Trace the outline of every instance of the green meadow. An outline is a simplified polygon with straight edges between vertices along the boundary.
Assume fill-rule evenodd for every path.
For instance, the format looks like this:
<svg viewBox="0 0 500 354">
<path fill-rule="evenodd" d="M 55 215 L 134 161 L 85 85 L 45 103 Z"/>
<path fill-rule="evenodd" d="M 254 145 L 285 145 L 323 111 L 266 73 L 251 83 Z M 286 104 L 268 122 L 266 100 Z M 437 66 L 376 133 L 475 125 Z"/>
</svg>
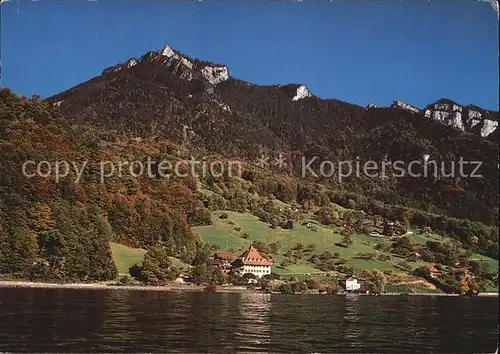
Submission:
<svg viewBox="0 0 500 354">
<path fill-rule="evenodd" d="M 214 244 L 221 250 L 233 251 L 237 255 L 242 253 L 255 241 L 260 241 L 266 244 L 277 243 L 279 247 L 277 254 L 273 255 L 274 259 L 273 272 L 285 275 L 301 276 L 314 274 L 320 277 L 323 272 L 317 268 L 308 260 L 312 254 L 320 254 L 325 251 L 339 254 L 339 259 L 345 260 L 347 265 L 351 267 L 357 272 L 367 269 L 372 269 L 401 271 L 408 272 L 398 264 L 406 260 L 391 253 L 374 249 L 377 244 L 391 242 L 387 239 L 365 235 L 355 235 L 351 246 L 347 248 L 339 245 L 342 238 L 339 227 L 327 227 L 319 224 L 313 220 L 305 218 L 294 223 L 293 229 L 287 230 L 279 227 L 274 229 L 251 214 L 228 211 L 224 211 L 228 216 L 227 220 L 219 218 L 223 211 L 212 212 L 213 225 L 193 227 L 192 231 L 199 236 L 202 242 Z M 129 268 L 135 264 L 141 264 L 147 250 L 138 248 L 132 248 L 116 243 L 111 243 L 112 254 L 119 274 L 127 274 Z M 289 264 L 284 267 L 279 266 L 286 259 L 285 254 L 299 243 L 307 247 L 314 244 L 314 251 L 306 254 L 294 264 Z M 434 234 L 423 234 L 416 232 L 410 236 L 415 243 L 423 244 L 430 240 L 444 242 L 447 238 Z M 478 254 L 473 254 L 471 259 L 488 263 L 492 269 L 498 269 L 498 261 Z M 171 256 L 172 263 L 179 268 L 185 270 L 190 266 Z M 425 265 L 424 261 L 406 262 L 412 269 Z M 371 259 L 362 259 L 358 256 L 363 253 L 374 253 L 375 257 Z M 378 260 L 379 255 L 389 256 L 389 260 Z M 302 225 L 309 222 L 313 227 Z"/>
<path fill-rule="evenodd" d="M 147 251 L 141 248 L 133 248 L 129 247 L 116 243 L 111 242 L 110 245 L 114 262 L 117 269 L 119 275 L 128 274 L 130 267 L 136 264 L 141 266 L 144 256 Z M 171 261 L 173 265 L 180 269 L 185 270 L 189 268 L 189 265 L 184 264 L 183 262 L 178 259 L 174 257 L 170 257 L 170 261 Z"/>
</svg>

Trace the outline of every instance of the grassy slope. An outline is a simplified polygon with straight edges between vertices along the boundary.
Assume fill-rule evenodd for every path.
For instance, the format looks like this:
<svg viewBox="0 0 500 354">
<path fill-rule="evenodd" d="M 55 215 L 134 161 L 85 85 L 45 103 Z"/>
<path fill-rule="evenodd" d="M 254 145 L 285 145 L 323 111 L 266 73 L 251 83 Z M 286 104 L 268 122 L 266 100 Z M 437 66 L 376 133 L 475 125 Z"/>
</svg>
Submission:
<svg viewBox="0 0 500 354">
<path fill-rule="evenodd" d="M 192 231 L 199 235 L 202 241 L 217 244 L 221 250 L 231 250 L 241 254 L 254 240 L 269 243 L 278 242 L 280 246 L 279 254 L 275 256 L 275 265 L 273 265 L 273 271 L 284 274 L 292 274 L 321 273 L 307 261 L 308 255 L 304 256 L 301 262 L 289 266 L 285 269 L 277 267 L 284 258 L 283 254 L 300 242 L 306 246 L 313 243 L 316 247 L 315 253 L 319 254 L 324 251 L 338 252 L 341 258 L 345 259 L 347 263 L 358 271 L 365 269 L 392 269 L 402 271 L 397 265 L 404 259 L 385 252 L 375 250 L 374 246 L 379 243 L 391 242 L 382 238 L 373 237 L 366 235 L 357 235 L 352 246 L 348 248 L 340 247 L 336 245 L 342 238 L 339 228 L 329 228 L 316 224 L 317 231 L 313 231 L 295 221 L 293 230 L 271 229 L 268 224 L 262 222 L 256 217 L 250 214 L 225 211 L 229 215 L 229 219 L 219 219 L 220 212 L 213 212 L 214 224 L 210 226 L 194 227 Z M 429 240 L 445 241 L 444 237 L 433 234 L 420 234 L 415 232 L 412 237 L 414 242 L 424 244 Z M 387 261 L 360 259 L 356 257 L 359 253 L 366 253 L 375 252 L 377 256 L 381 254 L 387 254 L 392 257 Z M 498 269 L 498 261 L 484 256 L 473 255 L 474 259 L 479 259 L 490 264 L 493 269 Z M 425 265 L 423 261 L 409 262 L 413 269 Z M 244 232 L 249 236 L 246 240 L 240 237 Z M 242 228 L 238 232 L 237 228 Z"/>
<path fill-rule="evenodd" d="M 358 253 L 376 252 L 377 255 L 387 253 L 374 250 L 373 246 L 378 243 L 387 241 L 366 236 L 355 237 L 353 245 L 348 248 L 341 247 L 334 245 L 340 242 L 342 237 L 338 228 L 328 228 L 316 224 L 317 231 L 313 231 L 297 222 L 292 230 L 271 229 L 268 224 L 262 222 L 256 217 L 247 213 L 239 213 L 227 211 L 229 218 L 225 220 L 218 219 L 219 212 L 214 212 L 214 225 L 198 227 L 194 227 L 192 231 L 199 235 L 202 241 L 216 244 L 223 250 L 233 250 L 238 253 L 244 251 L 254 240 L 268 243 L 278 242 L 280 246 L 279 254 L 275 258 L 274 272 L 283 273 L 313 273 L 321 272 L 306 261 L 307 255 L 301 263 L 288 266 L 286 269 L 281 269 L 276 266 L 285 258 L 283 254 L 300 242 L 306 246 L 313 243 L 316 247 L 315 253 L 319 254 L 324 251 L 338 252 L 341 258 L 347 260 L 348 264 L 359 270 L 376 268 L 380 269 L 395 268 L 395 264 L 403 260 L 392 255 L 390 261 L 356 259 Z M 249 234 L 248 239 L 244 239 L 239 236 L 243 233 Z M 239 227 L 240 231 L 235 230 Z"/>
<path fill-rule="evenodd" d="M 128 247 L 117 243 L 110 243 L 113 259 L 117 268 L 118 274 L 128 274 L 129 268 L 135 264 L 141 264 L 144 256 L 146 252 L 146 250 L 138 248 L 137 249 Z"/>
<path fill-rule="evenodd" d="M 136 264 L 141 265 L 146 251 L 146 250 L 139 248 L 132 248 L 116 243 L 111 242 L 110 245 L 112 251 L 113 259 L 117 268 L 119 275 L 128 274 L 129 268 Z M 186 269 L 190 266 L 185 264 L 178 259 L 174 257 L 170 257 L 170 261 L 171 261 L 173 265 L 180 269 Z"/>
<path fill-rule="evenodd" d="M 286 258 L 282 255 L 300 242 L 305 245 L 314 244 L 317 250 L 313 253 L 319 254 L 324 251 L 337 252 L 347 263 L 358 271 L 365 269 L 392 269 L 402 271 L 397 265 L 403 259 L 388 253 L 374 250 L 376 244 L 390 242 L 385 239 L 363 235 L 357 235 L 352 246 L 348 248 L 335 246 L 341 239 L 340 228 L 328 228 L 314 223 L 318 231 L 313 231 L 295 221 L 293 230 L 271 229 L 268 224 L 262 222 L 256 217 L 250 214 L 226 211 L 230 218 L 224 220 L 218 218 L 221 212 L 213 212 L 214 224 L 210 226 L 192 227 L 193 231 L 200 236 L 201 241 L 217 244 L 221 250 L 233 250 L 236 254 L 243 253 L 254 240 L 261 241 L 267 243 L 278 242 L 280 246 L 279 254 L 275 256 L 275 264 L 272 271 L 283 274 L 289 274 L 300 277 L 305 274 L 321 274 L 322 272 L 307 261 L 310 255 L 305 255 L 302 261 L 288 266 L 284 269 L 277 266 Z M 147 250 L 132 248 L 116 243 L 110 243 L 114 260 L 119 274 L 127 274 L 129 268 L 135 264 L 141 264 Z M 412 237 L 414 242 L 424 244 L 429 240 L 440 241 L 446 241 L 444 237 L 434 234 L 423 234 L 415 233 Z M 389 254 L 392 258 L 388 261 L 372 260 L 367 260 L 356 258 L 358 253 L 375 252 L 377 256 L 381 254 Z M 471 258 L 490 264 L 491 269 L 498 269 L 498 261 L 481 255 L 474 254 Z M 188 269 L 189 265 L 185 264 L 176 258 L 171 257 L 172 263 L 180 269 Z M 424 265 L 423 261 L 409 263 L 414 268 Z M 239 237 L 245 232 L 249 237 L 245 239 Z M 488 291 L 495 291 L 496 287 L 488 287 Z M 236 228 L 241 228 L 238 232 Z"/>
</svg>

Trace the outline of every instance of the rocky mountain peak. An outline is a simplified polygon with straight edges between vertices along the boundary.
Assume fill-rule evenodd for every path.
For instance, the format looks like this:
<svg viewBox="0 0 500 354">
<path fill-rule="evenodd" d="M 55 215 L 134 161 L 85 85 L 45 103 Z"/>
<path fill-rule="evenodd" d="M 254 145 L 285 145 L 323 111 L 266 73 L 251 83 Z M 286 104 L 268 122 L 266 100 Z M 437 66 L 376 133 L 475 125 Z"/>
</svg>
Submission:
<svg viewBox="0 0 500 354">
<path fill-rule="evenodd" d="M 139 60 L 131 57 L 127 62 L 110 67 L 104 70 L 102 74 L 115 73 L 125 69 L 130 69 L 140 63 L 153 63 L 160 62 L 173 74 L 179 78 L 185 80 L 190 81 L 198 79 L 203 81 L 211 85 L 216 85 L 229 79 L 230 77 L 228 68 L 223 65 L 206 62 L 193 59 L 166 44 L 160 51 L 151 51 L 142 56 Z"/>
<path fill-rule="evenodd" d="M 227 66 L 191 58 L 167 44 L 161 50 L 148 52 L 139 59 L 131 58 L 124 63 L 113 66 L 103 71 L 103 76 L 109 74 L 117 76 L 136 76 L 147 82 L 152 82 L 171 89 L 177 95 L 176 99 L 183 102 L 188 98 L 206 99 L 221 102 L 225 100 L 224 104 L 229 106 L 247 101 L 276 99 L 280 97 L 295 102 L 300 105 L 306 104 L 303 100 L 314 96 L 305 85 L 296 83 L 282 85 L 260 86 L 233 79 L 230 84 L 221 86 L 220 84 L 227 81 L 231 78 Z M 447 98 L 443 98 L 421 109 L 402 100 L 395 100 L 389 108 L 409 112 L 416 115 L 432 119 L 442 124 L 495 141 L 498 135 L 498 112 L 489 111 L 473 105 L 465 106 Z M 371 104 L 366 107 L 367 110 L 381 109 L 385 108 L 375 104 Z"/>
<path fill-rule="evenodd" d="M 311 93 L 305 85 L 301 85 L 297 88 L 296 93 L 296 94 L 292 99 L 293 101 L 297 101 L 304 98 L 311 97 L 312 95 Z"/>
<path fill-rule="evenodd" d="M 419 113 L 420 111 L 420 109 L 407 103 L 402 101 L 397 100 L 393 102 L 394 103 L 390 106 L 393 108 L 397 108 L 409 111 L 415 113 Z"/>
<path fill-rule="evenodd" d="M 498 133 L 498 112 L 489 111 L 473 105 L 464 106 L 459 104 L 452 100 L 446 98 L 442 98 L 435 102 L 426 106 L 423 110 L 405 102 L 397 100 L 392 103 L 391 108 L 399 109 L 411 112 L 415 114 L 421 114 L 427 118 L 431 118 L 441 123 L 461 130 L 479 135 L 484 138 L 495 140 Z M 381 108 L 374 104 L 369 104 L 366 109 Z"/>
<path fill-rule="evenodd" d="M 482 108 L 472 105 L 463 106 L 450 99 L 441 99 L 425 107 L 424 114 L 426 117 L 430 117 L 438 121 L 466 132 L 470 132 L 478 134 L 484 138 L 490 137 L 498 131 L 498 113 L 482 109 Z"/>
<path fill-rule="evenodd" d="M 229 79 L 229 72 L 227 67 L 222 65 L 208 65 L 201 69 L 201 72 L 204 78 L 210 83 L 215 85 Z"/>
</svg>

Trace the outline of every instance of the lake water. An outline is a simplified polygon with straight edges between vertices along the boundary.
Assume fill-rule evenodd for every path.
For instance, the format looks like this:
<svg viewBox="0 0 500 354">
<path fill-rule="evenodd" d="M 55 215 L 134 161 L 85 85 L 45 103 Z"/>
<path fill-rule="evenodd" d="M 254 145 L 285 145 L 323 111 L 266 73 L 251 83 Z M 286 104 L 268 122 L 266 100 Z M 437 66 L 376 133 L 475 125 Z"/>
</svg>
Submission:
<svg viewBox="0 0 500 354">
<path fill-rule="evenodd" d="M 126 291 L 48 289 L 12 289 L 0 288 L 0 351 L 49 352 L 111 352 L 116 351 L 139 352 L 210 352 L 217 353 L 240 352 L 285 352 L 330 353 L 334 352 L 435 353 L 493 353 L 497 346 L 498 298 L 471 298 L 416 296 L 350 297 L 319 295 L 276 295 L 253 293 L 205 293 L 187 292 L 181 293 Z"/>
</svg>

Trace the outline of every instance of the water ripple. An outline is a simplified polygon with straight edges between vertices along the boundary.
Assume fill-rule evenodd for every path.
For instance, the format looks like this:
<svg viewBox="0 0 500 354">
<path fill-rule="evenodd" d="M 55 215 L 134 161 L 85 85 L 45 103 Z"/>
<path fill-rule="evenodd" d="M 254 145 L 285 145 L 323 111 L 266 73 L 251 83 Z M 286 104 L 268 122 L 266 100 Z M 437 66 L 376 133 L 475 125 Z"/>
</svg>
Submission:
<svg viewBox="0 0 500 354">
<path fill-rule="evenodd" d="M 497 341 L 498 299 L 479 298 L 475 299 L 422 297 L 363 297 L 349 298 L 333 296 L 293 296 L 252 293 L 232 294 L 180 293 L 70 290 L 64 289 L 0 289 L 0 351 L 73 352 L 209 352 L 214 353 L 249 352 L 304 352 L 308 353 L 361 352 L 423 353 L 428 352 L 494 352 Z"/>
</svg>

